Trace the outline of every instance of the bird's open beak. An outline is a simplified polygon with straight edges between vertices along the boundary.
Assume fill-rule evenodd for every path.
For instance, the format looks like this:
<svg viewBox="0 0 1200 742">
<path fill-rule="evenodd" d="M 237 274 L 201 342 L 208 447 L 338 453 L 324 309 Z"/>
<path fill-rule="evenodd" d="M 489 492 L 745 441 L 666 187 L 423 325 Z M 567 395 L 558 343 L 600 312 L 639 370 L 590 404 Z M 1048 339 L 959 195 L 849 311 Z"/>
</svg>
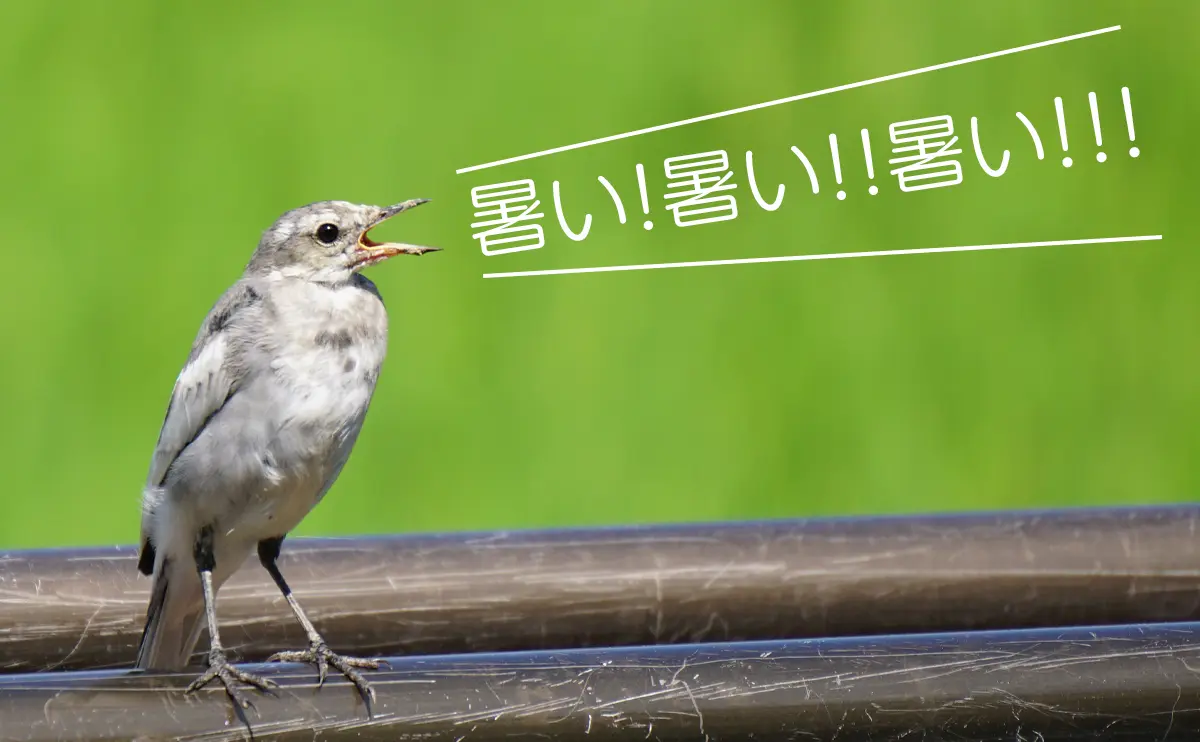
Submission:
<svg viewBox="0 0 1200 742">
<path fill-rule="evenodd" d="M 357 268 L 375 264 L 394 256 L 402 254 L 413 255 L 421 255 L 428 252 L 438 251 L 443 248 L 412 245 L 401 243 L 378 243 L 370 239 L 368 234 L 371 229 L 392 217 L 402 212 L 428 202 L 430 199 L 413 199 L 383 209 L 380 216 L 360 236 L 354 254 L 353 267 Z"/>
</svg>

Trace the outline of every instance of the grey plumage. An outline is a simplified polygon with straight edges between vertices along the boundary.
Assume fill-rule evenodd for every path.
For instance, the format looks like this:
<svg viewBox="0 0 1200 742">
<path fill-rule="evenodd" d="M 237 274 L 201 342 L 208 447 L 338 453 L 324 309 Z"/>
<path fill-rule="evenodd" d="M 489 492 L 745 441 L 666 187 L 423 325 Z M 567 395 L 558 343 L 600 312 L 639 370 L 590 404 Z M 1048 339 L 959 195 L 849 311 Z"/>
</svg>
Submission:
<svg viewBox="0 0 1200 742">
<path fill-rule="evenodd" d="M 264 234 L 242 277 L 217 301 L 200 327 L 185 365 L 177 379 L 150 466 L 143 498 L 140 570 L 153 577 L 152 595 L 136 665 L 146 669 L 177 669 L 186 665 L 205 622 L 205 579 L 210 579 L 212 596 L 257 547 L 264 566 L 273 571 L 279 543 L 325 495 L 345 465 L 362 426 L 387 349 L 387 314 L 377 288 L 358 271 L 397 254 L 421 254 L 436 248 L 372 242 L 366 233 L 379 222 L 424 201 L 410 201 L 387 209 L 340 202 L 320 202 L 286 213 Z M 244 673 L 226 668 L 214 625 L 210 626 L 209 680 L 219 676 L 237 702 L 248 705 L 231 685 L 231 678 L 265 687 Z M 276 570 L 272 573 L 312 640 L 313 661 L 321 668 L 334 657 L 313 630 Z"/>
</svg>

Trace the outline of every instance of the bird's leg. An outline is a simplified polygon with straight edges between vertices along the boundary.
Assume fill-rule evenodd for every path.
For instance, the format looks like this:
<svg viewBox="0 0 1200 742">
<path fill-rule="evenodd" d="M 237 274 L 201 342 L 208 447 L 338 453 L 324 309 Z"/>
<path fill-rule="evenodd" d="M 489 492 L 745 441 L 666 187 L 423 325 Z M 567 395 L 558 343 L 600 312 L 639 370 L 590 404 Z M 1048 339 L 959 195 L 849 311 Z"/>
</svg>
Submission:
<svg viewBox="0 0 1200 742">
<path fill-rule="evenodd" d="M 343 656 L 331 651 L 302 609 L 278 567 L 277 562 L 283 538 L 262 540 L 258 545 L 258 553 L 260 561 L 282 593 L 307 635 L 310 645 L 307 650 L 279 652 L 269 657 L 267 661 L 298 662 L 316 665 L 319 673 L 319 686 L 324 684 L 329 666 L 334 667 L 353 683 L 369 708 L 375 698 L 374 691 L 358 669 L 379 669 L 381 662 L 376 660 Z"/>
<path fill-rule="evenodd" d="M 242 671 L 229 662 L 220 640 L 215 607 L 215 594 L 212 581 L 212 573 L 215 567 L 215 559 L 213 551 L 213 530 L 210 525 L 200 530 L 195 546 L 194 557 L 202 585 L 204 604 L 210 640 L 208 659 L 208 670 L 186 688 L 186 693 L 191 693 L 203 687 L 215 679 L 220 679 L 231 699 L 241 708 L 251 708 L 253 705 L 237 682 L 245 683 L 265 691 L 276 685 L 270 681 Z"/>
</svg>

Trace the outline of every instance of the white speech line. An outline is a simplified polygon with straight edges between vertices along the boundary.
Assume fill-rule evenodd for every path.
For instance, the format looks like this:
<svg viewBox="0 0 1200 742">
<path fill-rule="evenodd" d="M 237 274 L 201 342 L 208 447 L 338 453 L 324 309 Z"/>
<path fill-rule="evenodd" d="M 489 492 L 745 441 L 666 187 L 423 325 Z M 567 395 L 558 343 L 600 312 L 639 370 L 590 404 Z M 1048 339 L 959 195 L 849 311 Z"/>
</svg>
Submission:
<svg viewBox="0 0 1200 742">
<path fill-rule="evenodd" d="M 649 127 L 531 153 L 458 169 L 455 174 L 463 174 L 591 146 L 710 120 L 835 93 L 967 64 L 1060 44 L 1122 30 L 1120 25 L 1108 27 L 960 59 L 806 93 Z"/>
<path fill-rule="evenodd" d="M 1041 247 L 1137 242 L 1163 240 L 1163 235 L 1131 236 L 1030 242 L 876 251 L 814 254 L 804 255 L 645 264 L 491 273 L 482 274 L 484 279 L 554 275 L 613 272 L 746 264 L 808 261 L 887 256 L 963 252 Z"/>
</svg>

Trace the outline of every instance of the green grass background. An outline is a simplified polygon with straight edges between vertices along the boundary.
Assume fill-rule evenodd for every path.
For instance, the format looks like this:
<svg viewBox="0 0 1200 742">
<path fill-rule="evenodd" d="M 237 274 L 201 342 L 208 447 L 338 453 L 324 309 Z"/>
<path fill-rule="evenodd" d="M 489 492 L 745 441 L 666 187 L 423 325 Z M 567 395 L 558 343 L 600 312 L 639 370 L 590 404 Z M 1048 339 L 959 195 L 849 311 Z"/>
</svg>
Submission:
<svg viewBox="0 0 1200 742">
<path fill-rule="evenodd" d="M 302 534 L 340 534 L 1183 501 L 1200 486 L 1196 237 L 1200 2 L 1109 2 L 710 2 L 706 1 L 157 3 L 6 3 L 0 11 L 0 218 L 5 279 L 0 302 L 0 547 L 134 542 L 141 486 L 172 384 L 203 314 L 243 267 L 261 232 L 285 209 L 327 197 L 374 203 L 429 196 L 434 202 L 389 224 L 379 235 L 445 247 L 445 252 L 372 268 L 392 314 L 390 355 L 356 452 L 337 486 L 301 527 Z M 481 279 L 489 271 L 943 246 L 1163 233 L 1164 242 L 497 280 Z M 460 167 L 1116 24 L 1120 32 L 467 175 Z M 720 148 L 731 152 L 741 213 L 734 222 L 678 229 L 663 209 L 663 158 Z M 962 185 L 905 195 L 885 168 L 888 123 L 950 113 L 964 148 Z M 534 177 L 546 210 L 544 249 L 488 259 L 471 239 L 471 187 Z M 743 167 L 751 148 L 764 191 L 788 184 L 782 209 L 768 214 L 750 199 Z M 592 233 L 579 244 L 560 235 L 549 194 L 557 179 L 573 224 L 593 213 Z M 987 178 L 971 152 L 969 117 L 977 116 L 990 162 L 1011 150 L 1008 173 Z M 872 130 L 880 195 L 870 198 L 857 140 L 860 127 Z M 1061 167 L 1053 96 L 1065 97 L 1074 168 Z M 835 200 L 826 136 L 842 139 L 847 200 Z M 1099 95 L 1108 163 L 1097 164 L 1085 96 Z M 655 230 L 643 231 L 633 167 L 646 164 Z M 1131 87 L 1141 158 L 1130 159 L 1119 95 Z M 620 190 L 632 220 L 621 226 L 596 176 L 605 175 Z M 823 190 L 812 196 L 792 144 L 814 160 Z M 1015 111 L 1031 117 L 1048 151 L 1040 163 Z"/>
</svg>

